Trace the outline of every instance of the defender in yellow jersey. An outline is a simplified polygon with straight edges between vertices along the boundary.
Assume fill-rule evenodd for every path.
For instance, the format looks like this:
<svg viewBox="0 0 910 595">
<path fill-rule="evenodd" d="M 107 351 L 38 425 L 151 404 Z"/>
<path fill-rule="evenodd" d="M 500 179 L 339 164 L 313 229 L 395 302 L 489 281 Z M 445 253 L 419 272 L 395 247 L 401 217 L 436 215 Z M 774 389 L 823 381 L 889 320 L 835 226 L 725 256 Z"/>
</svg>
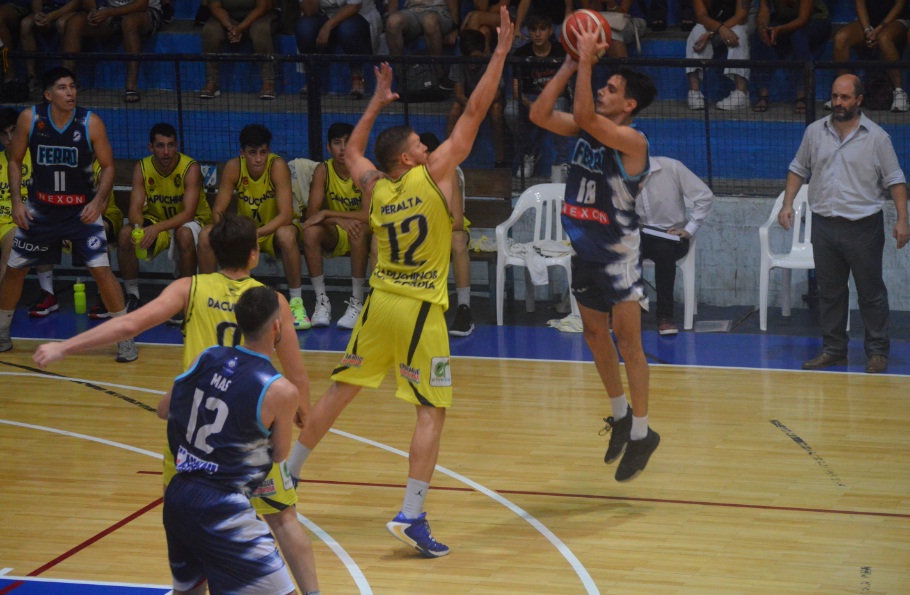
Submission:
<svg viewBox="0 0 910 595">
<path fill-rule="evenodd" d="M 316 296 L 316 302 L 311 321 L 314 327 L 325 327 L 331 324 L 331 305 L 325 289 L 323 266 L 324 255 L 333 257 L 351 254 L 352 292 L 346 312 L 338 321 L 338 328 L 352 329 L 363 306 L 366 271 L 369 257 L 371 235 L 368 224 L 368 213 L 363 207 L 361 191 L 354 183 L 345 160 L 345 150 L 354 126 L 346 123 L 334 123 L 329 127 L 327 148 L 331 156 L 329 160 L 316 166 L 310 188 L 301 246 Z"/>
<path fill-rule="evenodd" d="M 12 207 L 10 197 L 9 181 L 8 148 L 15 134 L 19 112 L 12 108 L 3 108 L 0 112 L 0 144 L 3 150 L 0 154 L 0 281 L 4 276 L 15 235 L 14 231 L 17 227 L 12 218 Z M 30 154 L 27 149 L 22 161 L 21 186 L 21 195 L 25 201 L 27 195 L 27 183 L 31 176 L 31 161 Z"/>
<path fill-rule="evenodd" d="M 130 224 L 119 233 L 119 265 L 125 288 L 128 311 L 135 310 L 140 304 L 139 279 L 139 261 L 132 233 L 137 228 L 143 229 L 143 237 L 139 245 L 147 251 L 149 260 L 166 251 L 179 277 L 188 277 L 196 273 L 198 238 L 203 226 L 211 223 L 211 209 L 202 191 L 202 178 L 199 163 L 178 151 L 177 131 L 169 123 L 156 123 L 150 130 L 148 148 L 151 154 L 134 164 L 128 216 Z"/>
<path fill-rule="evenodd" d="M 450 549 L 433 538 L 423 508 L 438 455 L 446 411 L 452 402 L 452 382 L 447 331 L 443 315 L 448 303 L 447 280 L 453 216 L 461 217 L 464 209 L 453 188 L 456 167 L 469 155 L 480 125 L 493 100 L 512 41 L 513 26 L 506 7 L 500 7 L 501 28 L 496 50 L 449 139 L 431 154 L 411 127 L 401 126 L 385 130 L 377 137 L 374 150 L 381 174 L 364 155 L 371 130 L 382 108 L 399 98 L 392 90 L 392 69 L 386 62 L 376 69 L 376 91 L 351 136 L 346 153 L 347 166 L 369 205 L 370 224 L 378 245 L 378 260 L 370 281 L 373 290 L 362 311 L 344 356 L 332 376 L 333 383 L 313 408 L 288 461 L 291 473 L 299 477 L 304 461 L 363 386 L 377 386 L 391 367 L 399 380 L 396 396 L 415 404 L 417 417 L 409 451 L 409 472 L 402 509 L 386 527 L 394 536 L 428 557 L 446 556 Z"/>
<path fill-rule="evenodd" d="M 226 213 L 211 231 L 210 238 L 221 269 L 219 273 L 177 279 L 166 287 L 159 296 L 134 312 L 107 322 L 65 341 L 40 345 L 34 356 L 35 363 L 43 368 L 70 355 L 112 343 L 123 337 L 133 336 L 164 322 L 178 312 L 186 311 L 184 361 L 183 372 L 206 347 L 218 344 L 233 345 L 240 339 L 232 309 L 243 289 L 262 284 L 249 278 L 249 271 L 258 264 L 259 250 L 254 225 L 249 219 Z M 308 539 L 296 517 L 297 494 L 284 464 L 275 465 L 252 499 L 255 508 L 269 524 L 300 587 L 306 592 L 318 591 L 313 553 Z M 297 419 L 298 427 L 309 414 L 309 379 L 293 329 L 293 318 L 286 299 L 279 295 L 282 338 L 276 348 L 283 375 L 296 386 L 300 397 Z M 174 476 L 174 458 L 166 448 L 164 473 L 165 484 Z M 162 400 L 158 411 L 168 411 L 168 401 Z"/>
<path fill-rule="evenodd" d="M 237 195 L 237 213 L 254 221 L 261 250 L 272 256 L 281 259 L 289 287 L 290 303 L 294 316 L 296 329 L 300 330 L 312 327 L 303 306 L 301 291 L 302 284 L 301 257 L 298 247 L 299 228 L 292 223 L 293 211 L 293 199 L 290 170 L 285 160 L 270 152 L 271 132 L 261 124 L 249 124 L 240 131 L 241 156 L 230 159 L 225 165 L 213 209 L 213 222 L 217 222 L 227 210 L 235 191 Z M 209 273 L 216 271 L 216 261 L 208 241 L 208 231 L 211 227 L 206 227 L 200 237 L 199 248 L 199 272 Z"/>
</svg>

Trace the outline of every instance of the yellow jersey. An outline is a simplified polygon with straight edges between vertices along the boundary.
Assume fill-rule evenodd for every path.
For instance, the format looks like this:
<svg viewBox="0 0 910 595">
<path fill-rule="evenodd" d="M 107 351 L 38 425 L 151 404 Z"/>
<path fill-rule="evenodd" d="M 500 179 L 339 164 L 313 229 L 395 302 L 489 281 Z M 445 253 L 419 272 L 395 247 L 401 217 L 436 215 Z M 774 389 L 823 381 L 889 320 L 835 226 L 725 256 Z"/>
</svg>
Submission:
<svg viewBox="0 0 910 595">
<path fill-rule="evenodd" d="M 140 160 L 139 165 L 143 177 L 146 196 L 146 200 L 143 210 L 143 216 L 148 215 L 159 221 L 164 221 L 173 217 L 184 210 L 185 180 L 187 171 L 197 161 L 179 152 L 178 162 L 173 171 L 167 175 L 162 175 L 155 167 L 153 161 L 154 157 L 150 155 Z M 211 208 L 205 197 L 205 193 L 201 191 L 194 219 L 202 226 L 211 223 Z"/>
<path fill-rule="evenodd" d="M 259 229 L 279 215 L 279 210 L 275 188 L 270 176 L 272 164 L 279 157 L 275 154 L 269 154 L 264 172 L 258 179 L 254 179 L 250 176 L 245 159 L 240 157 L 240 175 L 235 186 L 238 198 L 237 209 L 239 215 L 251 218 Z"/>
<path fill-rule="evenodd" d="M 334 168 L 334 159 L 329 159 L 324 163 L 326 170 L 325 199 L 324 208 L 337 212 L 351 212 L 360 210 L 362 203 L 361 190 L 355 186 L 352 177 L 342 178 Z"/>
<path fill-rule="evenodd" d="M 184 342 L 183 369 L 187 370 L 203 350 L 215 345 L 234 346 L 242 344 L 242 337 L 232 310 L 240 296 L 246 289 L 263 285 L 249 276 L 234 280 L 219 272 L 208 274 L 200 274 L 192 277 L 191 287 L 185 319 L 183 326 Z"/>
<path fill-rule="evenodd" d="M 374 186 L 370 208 L 370 226 L 378 242 L 378 260 L 370 282 L 373 288 L 441 305 L 446 310 L 448 306 L 447 282 L 449 267 L 452 232 L 452 216 L 444 196 L 430 176 L 426 166 L 421 165 L 412 169 L 397 180 L 382 178 Z"/>
<path fill-rule="evenodd" d="M 8 159 L 6 151 L 0 151 L 0 225 L 12 223 L 10 190 L 8 173 L 9 169 Z M 27 200 L 27 183 L 31 177 L 31 164 L 30 151 L 27 149 L 22 161 L 22 174 L 20 195 L 23 201 Z"/>
</svg>

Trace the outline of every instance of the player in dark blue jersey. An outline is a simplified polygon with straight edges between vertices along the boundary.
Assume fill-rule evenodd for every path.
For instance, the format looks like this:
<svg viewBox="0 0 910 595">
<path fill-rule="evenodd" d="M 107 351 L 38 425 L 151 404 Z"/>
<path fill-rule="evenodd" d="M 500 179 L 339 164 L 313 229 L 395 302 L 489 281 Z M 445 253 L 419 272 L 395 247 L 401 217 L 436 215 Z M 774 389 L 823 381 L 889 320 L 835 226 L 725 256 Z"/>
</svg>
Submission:
<svg viewBox="0 0 910 595">
<path fill-rule="evenodd" d="M 273 462 L 284 461 L 289 451 L 298 396 L 296 387 L 277 372 L 269 358 L 282 337 L 279 301 L 273 289 L 260 286 L 244 291 L 233 310 L 246 342 L 242 347 L 210 347 L 174 382 L 167 411 L 169 448 L 175 455 L 177 473 L 165 491 L 163 516 L 175 592 L 205 593 L 206 581 L 211 592 L 274 595 L 296 592 L 267 524 L 257 517 L 249 498 L 269 472 Z"/>
<path fill-rule="evenodd" d="M 648 139 L 631 126 L 634 116 L 653 101 L 657 90 L 648 75 L 621 68 L 594 97 L 591 83 L 593 68 L 609 44 L 599 42 L 593 27 L 578 34 L 579 60 L 568 58 L 531 107 L 530 117 L 533 123 L 561 135 L 578 137 L 570 162 L 562 215 L 563 224 L 576 253 L 572 260 L 572 290 L 581 312 L 585 338 L 593 354 L 596 366 L 609 397 L 613 415 L 605 419 L 611 435 L 604 462 L 611 463 L 623 455 L 615 475 L 617 481 L 629 481 L 642 472 L 659 442 L 659 434 L 648 428 L 649 372 L 641 341 L 641 308 L 648 309 L 641 276 L 639 226 L 634 204 L 649 166 Z M 573 114 L 557 111 L 554 105 L 577 70 Z M 624 394 L 617 351 L 610 334 L 610 317 L 625 365 L 631 399 L 631 410 Z"/>
<path fill-rule="evenodd" d="M 20 114 L 10 152 L 9 165 L 10 196 L 13 222 L 18 226 L 6 274 L 0 286 L 0 352 L 11 350 L 10 328 L 14 309 L 21 296 L 24 279 L 32 266 L 59 263 L 62 240 L 71 241 L 74 256 L 88 268 L 99 288 L 104 305 L 113 317 L 126 314 L 125 302 L 118 282 L 110 268 L 102 216 L 107 208 L 114 181 L 114 160 L 105 125 L 97 115 L 76 105 L 77 90 L 73 73 L 63 68 L 53 68 L 46 73 L 44 79 L 44 103 L 25 110 Z M 22 160 L 28 148 L 32 159 L 32 183 L 27 204 L 22 201 L 20 180 Z M 138 358 L 138 351 L 132 338 L 118 343 L 117 362 L 129 362 Z M 92 163 L 96 158 L 101 168 L 97 188 L 94 182 Z"/>
</svg>

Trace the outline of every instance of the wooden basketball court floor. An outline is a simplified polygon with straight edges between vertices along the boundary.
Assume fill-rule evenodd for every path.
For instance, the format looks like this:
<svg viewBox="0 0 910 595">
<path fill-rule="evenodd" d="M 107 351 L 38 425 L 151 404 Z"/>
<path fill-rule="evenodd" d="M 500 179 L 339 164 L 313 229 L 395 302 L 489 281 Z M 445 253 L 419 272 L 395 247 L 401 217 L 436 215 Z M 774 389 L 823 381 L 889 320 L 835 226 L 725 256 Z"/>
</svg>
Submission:
<svg viewBox="0 0 910 595">
<path fill-rule="evenodd" d="M 602 459 L 608 438 L 598 435 L 609 407 L 580 336 L 532 327 L 481 327 L 469 339 L 453 341 L 455 394 L 426 508 L 435 536 L 452 548 L 449 557 L 427 561 L 390 536 L 383 526 L 400 508 L 414 408 L 394 398 L 391 374 L 380 389 L 363 391 L 305 465 L 298 512 L 313 541 L 322 593 L 910 593 L 910 404 L 907 341 L 894 341 L 892 375 L 863 375 L 861 350 L 855 364 L 834 372 L 794 372 L 800 360 L 818 349 L 817 339 L 746 335 L 715 336 L 686 333 L 670 341 L 646 332 L 645 343 L 651 362 L 651 423 L 663 438 L 645 473 L 630 483 L 618 484 Z M 81 322 L 62 316 L 52 325 L 24 324 L 21 311 L 14 326 L 15 350 L 0 355 L 0 593 L 168 593 L 169 575 L 161 516 L 160 454 L 165 441 L 164 425 L 152 410 L 179 370 L 180 346 L 178 334 L 166 328 L 144 336 L 139 361 L 116 365 L 112 348 L 71 358 L 42 373 L 30 360 L 38 339 L 71 333 Z M 323 392 L 347 336 L 334 329 L 300 334 L 315 399 Z"/>
</svg>

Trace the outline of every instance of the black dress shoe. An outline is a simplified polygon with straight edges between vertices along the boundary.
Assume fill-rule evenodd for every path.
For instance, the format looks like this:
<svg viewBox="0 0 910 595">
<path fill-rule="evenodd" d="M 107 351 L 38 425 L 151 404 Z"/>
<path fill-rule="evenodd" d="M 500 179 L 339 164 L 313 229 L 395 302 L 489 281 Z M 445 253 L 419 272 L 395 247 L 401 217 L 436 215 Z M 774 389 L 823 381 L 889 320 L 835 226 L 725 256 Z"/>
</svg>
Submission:
<svg viewBox="0 0 910 595">
<path fill-rule="evenodd" d="M 847 365 L 847 358 L 844 356 L 839 356 L 824 352 L 812 359 L 807 361 L 802 364 L 802 369 L 807 370 L 817 370 L 826 368 L 837 365 L 838 366 L 843 366 Z"/>
</svg>

